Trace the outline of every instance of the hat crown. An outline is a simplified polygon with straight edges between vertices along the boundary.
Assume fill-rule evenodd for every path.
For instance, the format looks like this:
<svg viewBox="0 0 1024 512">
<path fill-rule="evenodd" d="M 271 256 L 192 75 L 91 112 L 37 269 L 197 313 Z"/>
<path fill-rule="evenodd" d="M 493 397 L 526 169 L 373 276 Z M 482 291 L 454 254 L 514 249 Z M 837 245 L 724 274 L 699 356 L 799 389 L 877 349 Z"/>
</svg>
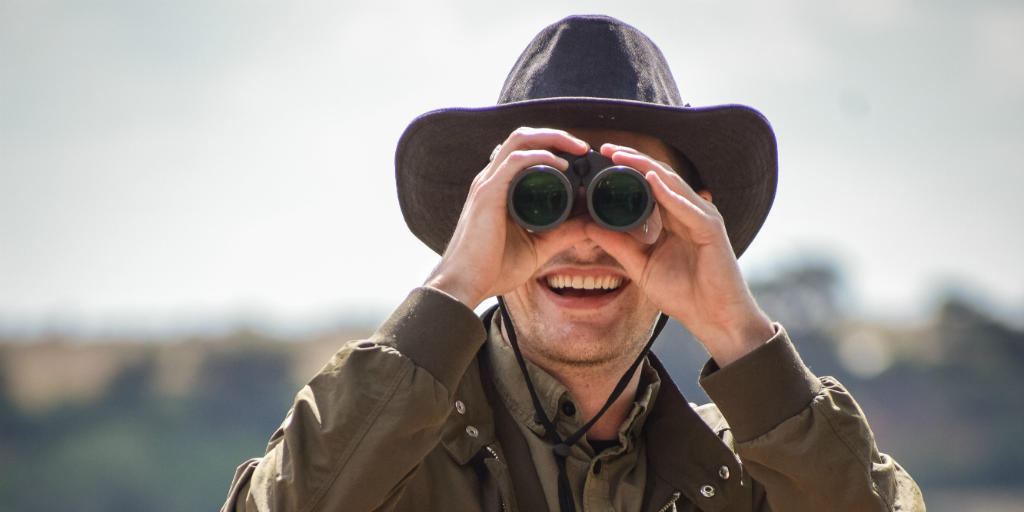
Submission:
<svg viewBox="0 0 1024 512">
<path fill-rule="evenodd" d="M 498 101 L 498 105 L 537 99 L 565 97 L 581 97 L 628 100 L 679 107 L 682 103 L 677 86 L 662 53 L 654 43 L 637 29 L 616 19 L 604 16 L 572 16 L 546 27 L 530 44 L 521 55 L 505 81 Z"/>
</svg>

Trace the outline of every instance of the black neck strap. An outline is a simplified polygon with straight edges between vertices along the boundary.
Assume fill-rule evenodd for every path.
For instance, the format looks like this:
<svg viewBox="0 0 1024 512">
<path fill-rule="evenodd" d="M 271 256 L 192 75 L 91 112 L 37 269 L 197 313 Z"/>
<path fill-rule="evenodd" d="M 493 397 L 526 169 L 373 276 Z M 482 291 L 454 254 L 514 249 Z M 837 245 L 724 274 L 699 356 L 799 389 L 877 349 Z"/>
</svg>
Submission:
<svg viewBox="0 0 1024 512">
<path fill-rule="evenodd" d="M 628 385 L 633 375 L 649 351 L 655 340 L 663 329 L 669 317 L 662 312 L 659 316 L 650 339 L 636 359 L 618 382 L 610 396 L 600 411 L 587 423 L 563 441 L 551 420 L 546 415 L 532 382 L 519 346 L 513 323 L 507 311 L 503 298 L 497 297 L 502 323 L 514 352 L 528 389 L 535 409 L 534 420 L 545 428 L 545 435 L 554 445 L 553 451 L 558 469 L 558 487 L 560 512 L 575 512 L 575 505 L 566 469 L 566 459 L 570 453 L 570 448 L 585 436 L 587 432 L 603 415 L 618 398 Z"/>
</svg>

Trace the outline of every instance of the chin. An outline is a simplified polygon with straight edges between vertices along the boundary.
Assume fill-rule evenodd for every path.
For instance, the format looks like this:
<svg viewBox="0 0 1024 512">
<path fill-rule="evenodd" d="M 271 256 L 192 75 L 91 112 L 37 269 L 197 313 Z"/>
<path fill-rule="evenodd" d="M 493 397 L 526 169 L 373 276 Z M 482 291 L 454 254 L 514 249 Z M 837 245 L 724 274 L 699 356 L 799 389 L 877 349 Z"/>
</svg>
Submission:
<svg viewBox="0 0 1024 512">
<path fill-rule="evenodd" d="M 613 364 L 620 366 L 622 362 L 629 365 L 648 340 L 650 331 L 657 316 L 657 310 L 647 311 L 647 307 L 626 311 L 616 308 L 617 316 L 610 311 L 596 312 L 586 309 L 570 309 L 552 308 L 544 310 L 522 311 L 521 304 L 509 305 L 514 319 L 523 318 L 516 325 L 520 346 L 531 361 L 550 370 L 557 366 L 566 367 L 592 367 Z"/>
<path fill-rule="evenodd" d="M 621 360 L 630 364 L 647 341 L 658 312 L 635 283 L 614 265 L 592 265 L 567 264 L 552 265 L 510 294 L 505 295 L 505 302 L 514 321 L 521 349 L 527 358 L 550 371 L 559 366 L 594 366 L 605 365 Z"/>
</svg>

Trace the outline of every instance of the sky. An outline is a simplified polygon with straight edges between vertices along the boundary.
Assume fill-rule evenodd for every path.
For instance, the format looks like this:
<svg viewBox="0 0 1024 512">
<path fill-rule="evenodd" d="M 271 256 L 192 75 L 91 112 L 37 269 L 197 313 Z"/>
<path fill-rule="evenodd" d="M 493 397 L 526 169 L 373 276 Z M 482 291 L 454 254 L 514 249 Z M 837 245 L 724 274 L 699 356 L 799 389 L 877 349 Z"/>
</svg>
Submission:
<svg viewBox="0 0 1024 512">
<path fill-rule="evenodd" d="M 940 291 L 957 288 L 987 299 L 995 308 L 1024 318 L 1024 158 L 1024 2 L 827 1 L 518 2 L 514 8 L 506 2 L 54 1 L 0 1 L 0 331 L 79 330 L 85 332 L 200 329 L 231 322 L 299 329 L 385 314 L 426 278 L 439 259 L 406 229 L 396 198 L 393 161 L 396 142 L 410 120 L 435 108 L 492 106 L 517 56 L 540 29 L 569 14 L 610 14 L 641 29 L 662 48 L 686 102 L 696 106 L 738 103 L 760 110 L 772 124 L 779 144 L 779 185 L 773 210 L 740 264 L 749 279 L 762 278 L 801 261 L 831 259 L 842 268 L 856 309 L 865 315 L 888 318 L 919 314 Z"/>
</svg>

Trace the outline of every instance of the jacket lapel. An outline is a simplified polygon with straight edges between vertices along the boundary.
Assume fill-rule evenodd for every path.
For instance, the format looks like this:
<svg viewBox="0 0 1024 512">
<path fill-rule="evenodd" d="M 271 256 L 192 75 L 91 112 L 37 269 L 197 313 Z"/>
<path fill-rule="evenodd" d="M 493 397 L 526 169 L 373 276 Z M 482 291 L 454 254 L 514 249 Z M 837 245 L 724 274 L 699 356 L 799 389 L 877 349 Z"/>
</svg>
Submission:
<svg viewBox="0 0 1024 512">
<path fill-rule="evenodd" d="M 486 345 L 478 353 L 480 384 L 484 394 L 493 411 L 495 435 L 502 450 L 509 471 L 518 509 L 526 511 L 549 512 L 547 502 L 527 443 L 506 406 L 494 388 L 490 363 Z M 482 319 L 485 326 L 490 326 L 495 307 L 484 314 Z"/>
<path fill-rule="evenodd" d="M 521 431 L 502 400 L 497 394 L 486 372 L 480 382 L 494 410 L 495 433 L 503 453 L 508 467 L 517 504 L 521 510 L 528 511 L 549 512 L 547 503 L 531 453 Z M 478 356 L 481 366 L 487 364 L 486 350 L 482 350 Z"/>
<path fill-rule="evenodd" d="M 644 434 L 648 448 L 648 482 L 643 509 L 657 511 L 669 500 L 673 490 L 677 490 L 691 502 L 706 512 L 716 512 L 722 510 L 735 496 L 743 494 L 741 468 L 737 458 L 729 448 L 704 422 L 685 399 L 657 357 L 651 352 L 648 359 L 661 378 L 661 389 L 644 427 Z M 725 466 L 728 471 L 720 471 Z"/>
</svg>

